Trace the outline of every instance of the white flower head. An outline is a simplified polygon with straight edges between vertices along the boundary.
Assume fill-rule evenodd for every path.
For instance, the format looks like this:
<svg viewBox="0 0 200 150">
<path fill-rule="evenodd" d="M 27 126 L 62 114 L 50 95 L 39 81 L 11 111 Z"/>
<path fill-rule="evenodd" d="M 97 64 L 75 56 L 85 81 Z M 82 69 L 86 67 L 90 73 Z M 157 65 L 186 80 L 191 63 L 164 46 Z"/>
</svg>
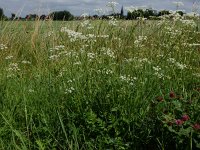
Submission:
<svg viewBox="0 0 200 150">
<path fill-rule="evenodd" d="M 8 48 L 6 45 L 2 44 L 0 44 L 0 50 L 4 50 Z"/>
<path fill-rule="evenodd" d="M 4 58 L 7 60 L 9 60 L 13 58 L 13 57 L 14 56 L 10 55 Z"/>
</svg>

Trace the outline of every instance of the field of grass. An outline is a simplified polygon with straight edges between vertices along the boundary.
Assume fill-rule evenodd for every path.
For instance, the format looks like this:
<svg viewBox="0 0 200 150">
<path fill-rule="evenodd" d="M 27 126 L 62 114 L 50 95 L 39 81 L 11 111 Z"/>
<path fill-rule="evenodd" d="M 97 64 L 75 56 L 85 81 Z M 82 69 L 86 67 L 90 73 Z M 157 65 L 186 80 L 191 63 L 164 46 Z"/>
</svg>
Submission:
<svg viewBox="0 0 200 150">
<path fill-rule="evenodd" d="M 16 21 L 0 22 L 0 145 L 0 149 L 38 149 L 42 150 L 51 149 L 87 150 L 112 149 L 122 150 L 127 149 L 163 149 L 196 149 L 200 147 L 200 32 L 198 20 L 154 21 L 91 21 L 81 21 L 62 22 L 44 21 Z"/>
</svg>

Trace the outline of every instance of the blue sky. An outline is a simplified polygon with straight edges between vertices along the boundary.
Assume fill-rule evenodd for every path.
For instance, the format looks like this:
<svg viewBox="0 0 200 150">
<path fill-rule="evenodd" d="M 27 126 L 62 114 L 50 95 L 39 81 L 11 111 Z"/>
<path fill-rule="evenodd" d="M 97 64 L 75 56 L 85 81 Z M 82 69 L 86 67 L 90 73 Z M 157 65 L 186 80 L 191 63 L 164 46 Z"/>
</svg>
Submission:
<svg viewBox="0 0 200 150">
<path fill-rule="evenodd" d="M 57 10 L 67 10 L 71 12 L 72 14 L 76 15 L 80 15 L 84 13 L 87 13 L 92 15 L 95 13 L 94 10 L 95 9 L 101 8 L 105 10 L 109 11 L 108 7 L 106 7 L 106 4 L 110 1 L 108 0 L 0 0 L 0 5 L 4 10 L 5 14 L 9 17 L 11 13 L 15 13 L 19 15 L 20 16 L 25 16 L 26 14 L 33 13 L 43 14 L 43 13 L 47 14 L 50 12 Z M 144 6 L 151 7 L 158 10 L 164 9 L 175 10 L 176 6 L 173 4 L 174 0 L 117 0 L 115 1 L 119 3 L 118 8 L 119 11 L 122 5 L 125 7 L 132 6 Z M 184 3 L 184 5 L 179 8 L 188 11 L 186 12 L 191 12 L 192 6 L 193 6 L 193 2 L 197 1 L 200 5 L 200 0 L 176 0 Z"/>
</svg>

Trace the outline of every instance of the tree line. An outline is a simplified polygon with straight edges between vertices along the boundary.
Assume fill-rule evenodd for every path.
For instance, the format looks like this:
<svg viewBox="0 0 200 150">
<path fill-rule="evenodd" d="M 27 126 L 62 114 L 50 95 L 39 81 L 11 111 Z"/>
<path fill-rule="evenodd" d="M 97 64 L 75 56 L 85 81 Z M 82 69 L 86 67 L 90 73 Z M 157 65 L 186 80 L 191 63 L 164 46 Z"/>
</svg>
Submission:
<svg viewBox="0 0 200 150">
<path fill-rule="evenodd" d="M 43 20 L 49 19 L 56 20 L 61 20 L 66 21 L 75 19 L 74 18 L 74 17 L 70 12 L 66 10 L 62 11 L 55 11 L 47 15 L 44 14 L 39 16 L 40 15 L 34 14 L 29 14 L 24 17 L 25 18 L 20 17 L 13 13 L 12 13 L 10 18 L 8 18 L 8 17 L 4 15 L 4 12 L 2 8 L 0 8 L 0 21 L 1 19 L 8 20 L 34 20 L 38 19 Z"/>
<path fill-rule="evenodd" d="M 120 12 L 121 13 L 113 13 L 113 14 L 98 16 L 100 15 L 87 16 L 88 19 L 109 19 L 111 15 L 112 16 L 115 18 L 131 20 L 138 19 L 136 18 L 141 17 L 149 19 L 159 19 L 159 17 L 165 15 L 169 15 L 171 11 L 167 10 L 163 10 L 159 11 L 151 9 L 139 9 L 127 12 L 127 15 L 124 15 L 123 5 Z M 61 20 L 65 21 L 72 20 L 80 20 L 84 18 L 82 17 L 76 17 L 66 10 L 62 11 L 55 11 L 51 13 L 48 15 L 44 15 L 44 14 L 39 16 L 36 14 L 29 14 L 24 18 L 16 16 L 14 13 L 12 13 L 10 18 L 6 17 L 2 8 L 0 8 L 0 19 L 9 20 L 34 20 L 38 19 L 43 20 L 49 19 L 56 20 Z M 181 16 L 185 13 L 181 11 L 177 11 Z"/>
<path fill-rule="evenodd" d="M 159 19 L 159 17 L 165 15 L 169 15 L 170 13 L 170 11 L 168 10 L 163 10 L 159 11 L 150 9 L 144 9 L 146 10 L 140 9 L 139 9 L 132 11 L 130 13 L 130 10 L 127 14 L 127 17 L 125 17 L 129 20 L 138 19 L 136 18 L 141 17 L 149 19 Z M 177 11 L 175 12 L 182 16 L 184 15 L 184 12 L 179 10 L 180 11 Z"/>
</svg>

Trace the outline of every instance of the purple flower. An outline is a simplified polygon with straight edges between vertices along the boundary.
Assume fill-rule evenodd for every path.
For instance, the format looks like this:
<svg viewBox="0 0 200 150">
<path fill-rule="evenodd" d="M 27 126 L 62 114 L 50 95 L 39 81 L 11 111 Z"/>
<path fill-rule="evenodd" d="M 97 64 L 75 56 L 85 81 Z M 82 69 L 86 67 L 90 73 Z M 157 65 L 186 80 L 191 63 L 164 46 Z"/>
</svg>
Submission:
<svg viewBox="0 0 200 150">
<path fill-rule="evenodd" d="M 190 119 L 191 118 L 187 115 L 183 115 L 181 120 L 184 121 L 186 121 Z"/>
<path fill-rule="evenodd" d="M 193 129 L 198 130 L 200 129 L 200 124 L 197 123 L 193 125 Z"/>
<path fill-rule="evenodd" d="M 180 119 L 176 119 L 178 120 L 175 120 L 176 125 L 180 126 L 181 125 L 185 122 L 184 121 Z"/>
</svg>

